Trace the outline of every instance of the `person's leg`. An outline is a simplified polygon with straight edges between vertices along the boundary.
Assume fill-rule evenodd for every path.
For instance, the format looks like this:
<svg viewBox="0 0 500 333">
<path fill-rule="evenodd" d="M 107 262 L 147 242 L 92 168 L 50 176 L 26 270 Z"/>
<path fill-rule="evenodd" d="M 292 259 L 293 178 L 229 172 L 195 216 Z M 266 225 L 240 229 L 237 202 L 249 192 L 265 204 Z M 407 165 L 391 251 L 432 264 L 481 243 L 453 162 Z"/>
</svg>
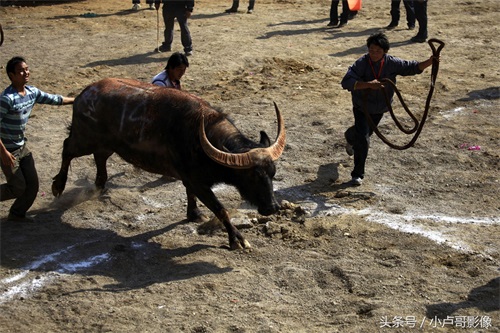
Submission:
<svg viewBox="0 0 500 333">
<path fill-rule="evenodd" d="M 406 18 L 408 27 L 410 30 L 414 29 L 415 25 L 415 13 L 414 9 L 413 0 L 403 0 L 406 12 Z"/>
<path fill-rule="evenodd" d="M 337 26 L 338 24 L 338 10 L 339 0 L 332 0 L 331 4 L 330 13 L 330 21 L 328 25 L 329 26 Z"/>
<path fill-rule="evenodd" d="M 11 187 L 2 185 L 1 194 L 1 201 L 11 198 L 16 198 L 16 199 L 10 209 L 9 216 L 22 218 L 33 204 L 36 198 L 39 188 L 39 181 L 33 157 L 28 148 L 24 146 L 17 160 L 16 166 L 10 171 L 2 165 L 2 168 Z"/>
<path fill-rule="evenodd" d="M 355 125 L 346 131 L 346 139 L 352 144 L 354 151 L 354 168 L 350 175 L 354 178 L 364 178 L 366 161 L 368 154 L 370 141 L 370 137 L 373 133 L 373 131 L 370 127 L 368 122 L 362 110 L 354 109 Z M 382 118 L 383 114 L 371 114 L 370 116 L 376 127 Z"/>
<path fill-rule="evenodd" d="M 413 40 L 411 41 L 418 42 L 425 42 L 428 36 L 427 25 L 427 1 L 425 0 L 415 0 L 414 3 L 415 16 L 417 21 L 419 25 L 419 29 L 417 35 L 411 39 Z"/>
<path fill-rule="evenodd" d="M 254 9 L 255 1 L 256 0 L 249 0 L 248 11 L 249 9 L 249 11 Z"/>
<path fill-rule="evenodd" d="M 162 13 L 165 27 L 164 32 L 164 41 L 160 47 L 160 51 L 165 52 L 171 51 L 171 47 L 173 40 L 174 28 L 175 14 L 172 10 L 168 10 L 164 4 L 163 6 Z"/>
<path fill-rule="evenodd" d="M 232 7 L 226 10 L 225 12 L 228 13 L 236 13 L 239 6 L 239 0 L 233 0 L 233 2 Z"/>
<path fill-rule="evenodd" d="M 391 8 L 390 12 L 391 16 L 391 21 L 387 28 L 393 28 L 397 26 L 398 26 L 399 21 L 400 17 L 400 4 L 401 0 L 391 0 Z M 406 2 L 404 0 L 402 1 Z"/>
<path fill-rule="evenodd" d="M 181 8 L 177 10 L 176 11 L 176 17 L 180 27 L 181 33 L 181 41 L 184 48 L 184 52 L 187 54 L 191 52 L 192 52 L 193 48 L 192 47 L 192 39 L 190 33 L 190 31 L 188 25 L 188 20 L 185 15 L 185 9 Z"/>
<path fill-rule="evenodd" d="M 26 188 L 26 184 L 22 170 L 20 167 L 20 163 L 21 159 L 20 157 L 21 149 L 20 149 L 12 153 L 16 158 L 14 162 L 14 166 L 12 167 L 1 164 L 1 168 L 5 176 L 7 183 L 0 185 L 0 201 L 4 201 L 18 198 L 23 194 Z"/>
<path fill-rule="evenodd" d="M 340 18 L 340 27 L 347 24 L 349 16 L 350 10 L 349 11 L 348 1 L 346 0 L 342 0 L 342 12 Z"/>
</svg>

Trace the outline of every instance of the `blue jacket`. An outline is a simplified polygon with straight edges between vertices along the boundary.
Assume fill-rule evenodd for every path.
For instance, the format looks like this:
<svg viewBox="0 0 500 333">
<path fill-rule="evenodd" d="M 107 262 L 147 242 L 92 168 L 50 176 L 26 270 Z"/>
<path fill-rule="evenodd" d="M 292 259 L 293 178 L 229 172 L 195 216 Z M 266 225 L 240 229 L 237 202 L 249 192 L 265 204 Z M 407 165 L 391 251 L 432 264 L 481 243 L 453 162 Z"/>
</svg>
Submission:
<svg viewBox="0 0 500 333">
<path fill-rule="evenodd" d="M 382 60 L 373 64 L 373 70 L 369 60 L 369 55 L 365 54 L 352 65 L 349 68 L 341 82 L 343 88 L 351 92 L 353 105 L 354 109 L 362 110 L 364 102 L 366 105 L 367 109 L 370 114 L 376 114 L 383 113 L 388 111 L 388 107 L 382 90 L 362 89 L 358 90 L 354 90 L 354 85 L 357 81 L 368 82 L 375 79 L 377 74 L 379 80 L 387 78 L 396 83 L 396 75 L 407 76 L 423 73 L 418 67 L 419 61 L 409 61 L 385 54 L 383 60 L 384 60 L 382 70 L 380 70 Z M 387 91 L 391 104 L 393 99 L 394 91 L 390 85 L 386 85 Z"/>
</svg>

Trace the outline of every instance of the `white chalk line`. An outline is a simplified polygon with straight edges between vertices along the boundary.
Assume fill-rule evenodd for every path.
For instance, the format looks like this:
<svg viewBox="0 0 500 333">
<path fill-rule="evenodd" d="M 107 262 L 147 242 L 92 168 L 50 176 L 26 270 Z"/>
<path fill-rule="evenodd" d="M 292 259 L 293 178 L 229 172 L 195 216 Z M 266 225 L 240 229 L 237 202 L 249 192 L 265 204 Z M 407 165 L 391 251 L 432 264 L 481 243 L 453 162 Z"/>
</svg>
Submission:
<svg viewBox="0 0 500 333">
<path fill-rule="evenodd" d="M 362 210 L 350 209 L 338 205 L 325 202 L 319 202 L 312 197 L 308 198 L 300 204 L 309 212 L 313 211 L 315 216 L 339 216 L 347 214 L 365 216 L 368 221 L 382 224 L 399 231 L 421 235 L 438 243 L 443 244 L 460 251 L 470 251 L 468 245 L 458 241 L 450 240 L 450 236 L 436 230 L 430 230 L 414 221 L 430 221 L 436 223 L 474 224 L 493 225 L 500 224 L 500 218 L 486 217 L 475 218 L 413 213 L 399 214 L 393 214 L 377 211 L 372 208 L 367 208 Z M 54 281 L 64 274 L 70 274 L 87 269 L 110 260 L 110 253 L 97 254 L 76 262 L 66 262 L 60 257 L 71 257 L 71 252 L 77 247 L 83 246 L 99 241 L 95 240 L 84 244 L 76 244 L 59 251 L 42 256 L 20 269 L 18 273 L 0 280 L 0 289 L 6 290 L 0 294 L 0 305 L 16 299 L 29 297 L 48 284 Z M 48 272 L 38 272 L 35 278 L 31 278 L 29 272 L 40 270 L 44 265 L 56 263 L 56 268 Z M 143 197 L 144 202 L 158 208 L 163 205 Z M 225 185 L 218 185 L 214 191 L 221 192 L 227 190 Z M 139 213 L 137 219 L 142 220 L 146 218 Z M 133 248 L 141 246 L 132 244 Z"/>
</svg>

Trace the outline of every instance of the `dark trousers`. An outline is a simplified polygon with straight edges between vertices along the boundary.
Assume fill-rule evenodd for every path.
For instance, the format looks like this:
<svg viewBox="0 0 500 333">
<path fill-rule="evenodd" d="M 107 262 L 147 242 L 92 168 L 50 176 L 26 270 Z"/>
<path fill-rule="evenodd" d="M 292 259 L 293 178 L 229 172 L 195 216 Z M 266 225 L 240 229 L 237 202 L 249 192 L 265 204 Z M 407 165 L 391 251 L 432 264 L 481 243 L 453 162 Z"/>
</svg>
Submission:
<svg viewBox="0 0 500 333">
<path fill-rule="evenodd" d="M 190 33 L 188 26 L 186 14 L 186 10 L 183 6 L 181 7 L 168 7 L 164 3 L 162 11 L 165 26 L 164 35 L 164 44 L 170 48 L 173 42 L 174 26 L 175 19 L 177 19 L 180 27 L 181 33 L 181 41 L 185 52 L 192 51 L 192 41 Z"/>
<path fill-rule="evenodd" d="M 132 3 L 135 4 L 140 4 L 140 1 L 142 0 L 132 0 Z M 153 4 L 154 2 L 154 0 L 146 0 L 146 4 Z"/>
<path fill-rule="evenodd" d="M 336 24 L 338 23 L 338 6 L 340 2 L 339 0 L 332 0 L 330 11 L 330 22 Z M 349 16 L 350 12 L 347 0 L 342 0 L 342 12 L 340 18 L 340 22 L 343 23 L 347 23 Z"/>
<path fill-rule="evenodd" d="M 11 153 L 16 157 L 14 168 L 13 167 L 1 165 L 2 170 L 6 177 L 7 183 L 0 185 L 0 201 L 16 199 L 10 209 L 10 214 L 19 217 L 24 217 L 29 209 L 33 204 L 36 198 L 39 188 L 39 181 L 33 157 L 26 145 L 24 147 Z"/>
<path fill-rule="evenodd" d="M 235 10 L 238 9 L 239 5 L 239 0 L 233 0 L 233 3 L 231 8 Z M 248 10 L 254 10 L 255 0 L 249 0 Z"/>
<path fill-rule="evenodd" d="M 418 37 L 423 38 L 427 38 L 428 36 L 427 25 L 428 18 L 427 17 L 427 1 L 425 0 L 415 0 L 414 3 L 415 16 L 417 21 L 419 25 L 419 29 L 417 35 Z"/>
<path fill-rule="evenodd" d="M 415 25 L 415 12 L 413 2 L 413 0 L 403 0 L 404 5 L 406 12 L 406 18 L 408 26 L 409 27 L 414 27 Z M 400 17 L 400 6 L 401 0 L 392 0 L 391 3 L 391 12 L 390 10 L 391 18 L 391 25 L 396 25 L 399 23 Z"/>
<path fill-rule="evenodd" d="M 370 127 L 367 119 L 364 113 L 361 109 L 353 109 L 355 124 L 346 130 L 345 135 L 347 142 L 353 146 L 354 152 L 354 168 L 350 175 L 353 177 L 357 177 L 364 178 L 366 158 L 367 159 L 370 142 L 370 137 L 373 133 L 373 131 Z M 383 116 L 383 114 L 369 114 L 373 122 L 377 127 Z"/>
</svg>

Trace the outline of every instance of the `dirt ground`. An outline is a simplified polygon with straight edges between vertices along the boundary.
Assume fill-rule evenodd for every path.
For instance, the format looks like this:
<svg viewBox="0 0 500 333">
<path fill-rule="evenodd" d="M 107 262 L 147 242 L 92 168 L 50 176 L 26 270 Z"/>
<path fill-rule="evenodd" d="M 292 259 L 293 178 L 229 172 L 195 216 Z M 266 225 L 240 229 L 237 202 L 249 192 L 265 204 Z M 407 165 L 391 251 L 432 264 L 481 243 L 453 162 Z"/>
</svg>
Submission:
<svg viewBox="0 0 500 333">
<path fill-rule="evenodd" d="M 185 221 L 186 199 L 181 182 L 164 183 L 155 175 L 138 170 L 114 155 L 108 162 L 108 191 L 101 195 L 94 190 L 95 167 L 91 156 L 73 160 L 65 193 L 55 200 L 51 193 L 51 180 L 59 170 L 62 144 L 71 120 L 71 107 L 36 106 L 26 131 L 40 177 L 40 193 L 30 212 L 36 224 L 1 222 L 0 322 L 1 332 L 332 332 L 500 332 L 500 273 L 499 126 L 499 0 L 451 0 L 429 1 L 429 36 L 446 42 L 428 120 L 415 146 L 403 151 L 391 149 L 375 136 L 372 141 L 365 181 L 361 187 L 348 186 L 353 161 L 344 151 L 343 131 L 352 123 L 350 94 L 338 84 L 349 66 L 366 51 L 366 38 L 389 23 L 389 1 L 366 0 L 357 17 L 341 30 L 327 29 L 329 6 L 328 0 L 258 0 L 253 15 L 246 14 L 246 1 L 241 1 L 239 14 L 223 14 L 230 0 L 198 0 L 190 24 L 195 52 L 183 81 L 184 89 L 225 110 L 246 135 L 256 140 L 261 129 L 274 136 L 276 125 L 272 102 L 276 102 L 284 114 L 288 137 L 286 150 L 278 163 L 274 184 L 281 212 L 265 219 L 244 203 L 234 189 L 220 184 L 214 190 L 254 248 L 229 252 L 226 233 L 216 223 L 198 224 Z M 23 55 L 31 68 L 31 83 L 44 91 L 75 96 L 88 84 L 106 77 L 127 77 L 147 81 L 164 68 L 168 54 L 152 52 L 157 45 L 157 15 L 151 10 L 131 11 L 131 0 L 90 0 L 32 7 L 3 6 L 0 13 L 6 39 L 0 50 L 2 73 L 10 56 Z M 403 19 L 397 29 L 387 32 L 392 45 L 390 53 L 406 59 L 426 60 L 431 54 L 430 45 L 407 43 L 416 32 L 407 30 Z M 421 117 L 429 89 L 430 68 L 420 76 L 400 78 L 397 84 L 412 111 Z M 388 115 L 379 128 L 393 141 L 404 145 L 410 138 L 399 133 Z M 183 51 L 177 25 L 172 51 Z M 1 203 L 0 216 L 6 218 L 11 201 Z M 8 87 L 8 76 L 1 74 L 0 87 Z M 407 122 L 397 102 L 397 113 Z"/>
</svg>

